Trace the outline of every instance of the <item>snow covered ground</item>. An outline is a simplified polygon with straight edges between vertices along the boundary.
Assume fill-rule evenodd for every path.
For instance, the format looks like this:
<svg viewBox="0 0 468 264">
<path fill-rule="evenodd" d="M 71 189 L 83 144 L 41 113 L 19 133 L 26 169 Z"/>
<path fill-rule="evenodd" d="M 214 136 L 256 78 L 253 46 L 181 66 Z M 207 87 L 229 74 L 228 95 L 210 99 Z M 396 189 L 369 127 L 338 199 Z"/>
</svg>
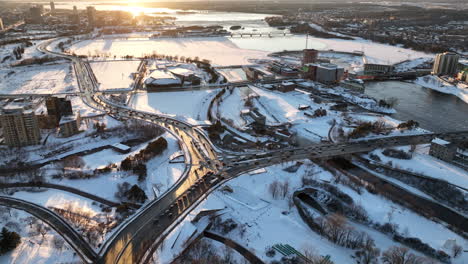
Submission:
<svg viewBox="0 0 468 264">
<path fill-rule="evenodd" d="M 372 153 L 379 156 L 384 164 L 386 164 L 391 161 L 394 167 L 422 174 L 431 177 L 441 179 L 456 185 L 466 188 L 468 188 L 468 173 L 467 171 L 428 155 L 429 151 L 430 145 L 419 145 L 412 159 L 408 160 L 397 159 L 386 156 L 382 154 L 382 149 L 375 150 Z M 409 147 L 401 147 L 397 149 L 400 149 L 405 151 L 409 151 Z"/>
<path fill-rule="evenodd" d="M 134 80 L 132 77 L 132 73 L 136 72 L 140 62 L 139 60 L 128 60 L 124 61 L 96 61 L 90 63 L 92 69 L 99 83 L 99 89 L 102 90 L 114 89 L 129 88 L 133 88 Z"/>
<path fill-rule="evenodd" d="M 410 60 L 400 63 L 395 66 L 395 70 L 398 72 L 410 71 L 411 70 L 421 65 L 430 63 L 430 62 L 434 60 L 431 58 L 419 58 L 411 60 Z"/>
<path fill-rule="evenodd" d="M 351 250 L 335 245 L 314 232 L 303 222 L 294 206 L 290 207 L 289 201 L 291 193 L 302 186 L 301 177 L 306 171 L 313 170 L 315 180 L 330 182 L 334 178 L 330 173 L 306 160 L 296 173 L 290 173 L 283 170 L 292 163 L 267 167 L 265 171 L 255 175 L 245 174 L 230 181 L 224 185 L 233 189 L 232 193 L 221 191 L 224 187 L 221 187 L 200 204 L 171 234 L 166 241 L 170 241 L 171 246 L 175 240 L 184 241 L 194 232 L 195 228 L 190 221 L 199 211 L 225 208 L 222 216 L 224 220 L 231 218 L 238 226 L 235 230 L 230 232 L 226 236 L 246 247 L 266 262 L 274 260 L 265 255 L 267 248 L 278 243 L 288 244 L 301 252 L 312 249 L 317 255 L 330 255 L 333 263 L 354 263 Z M 420 216 L 379 196 L 371 194 L 364 190 L 361 195 L 345 186 L 338 183 L 337 187 L 352 197 L 356 203 L 364 207 L 368 213 L 372 221 L 383 224 L 389 222 L 398 224 L 400 232 L 419 238 L 424 242 L 440 250 L 448 239 L 455 239 L 457 243 L 466 247 L 466 240 L 451 231 L 442 225 Z M 394 245 L 401 246 L 389 237 L 371 228 L 355 223 L 350 223 L 353 227 L 370 235 L 375 241 L 377 246 L 382 252 Z M 269 190 L 269 185 L 274 181 L 289 181 L 289 193 L 286 199 L 273 199 Z M 180 252 L 179 246 L 172 248 L 166 244 L 165 248 L 154 255 L 161 260 L 168 261 Z M 452 263 L 465 263 L 468 259 L 468 253 L 456 259 Z"/>
<path fill-rule="evenodd" d="M 429 75 L 427 76 L 419 77 L 415 82 L 415 83 L 424 87 L 448 94 L 452 94 L 456 96 L 468 104 L 468 84 L 464 83 L 459 83 L 455 85 L 451 84 L 440 79 L 436 76 Z"/>
<path fill-rule="evenodd" d="M 330 50 L 352 52 L 364 52 L 367 63 L 394 64 L 408 59 L 425 58 L 433 57 L 434 55 L 403 48 L 397 46 L 393 46 L 360 39 L 356 40 L 326 39 L 313 37 L 309 37 L 308 43 L 308 47 L 320 50 Z M 233 38 L 230 40 L 242 49 L 248 49 L 275 52 L 286 50 L 300 50 L 304 49 L 306 41 L 306 36 L 297 35 L 293 36 L 266 38 Z"/>
<path fill-rule="evenodd" d="M 163 113 L 182 116 L 193 119 L 202 121 L 207 119 L 207 115 L 208 107 L 212 99 L 216 94 L 218 90 L 204 90 L 200 91 L 188 91 L 166 92 L 149 93 L 143 92 L 133 94 L 129 104 L 129 107 L 139 110 L 157 113 Z"/>
<path fill-rule="evenodd" d="M 78 92 L 78 86 L 75 74 L 71 64 L 67 63 L 62 63 L 58 64 L 50 64 L 29 66 L 25 66 L 0 69 L 0 89 L 0 93 L 16 94 L 27 93 L 35 94 L 36 93 L 51 93 L 74 92 Z"/>
<path fill-rule="evenodd" d="M 173 38 L 148 40 L 150 39 L 134 40 L 115 39 L 87 40 L 74 45 L 69 49 L 77 54 L 86 55 L 91 54 L 95 51 L 103 52 L 118 56 L 132 55 L 137 56 L 149 55 L 153 53 L 176 56 L 195 57 L 211 60 L 214 65 L 230 65 L 249 64 L 249 59 L 261 59 L 267 57 L 268 52 L 262 51 L 247 50 L 237 47 L 229 38 L 219 37 L 215 38 Z"/>
<path fill-rule="evenodd" d="M 12 215 L 6 218 L 2 217 L 0 221 L 1 226 L 7 225 L 10 231 L 14 231 L 20 234 L 22 238 L 20 243 L 16 249 L 4 255 L 0 255 L 0 263 L 29 263 L 42 264 L 65 263 L 77 263 L 81 261 L 74 251 L 54 230 L 49 230 L 44 236 L 34 231 L 34 225 L 32 229 L 26 219 L 31 216 L 22 211 L 11 209 L 10 213 L 6 212 L 5 213 L 2 207 L 2 215 L 7 214 Z M 63 241 L 61 243 L 55 241 Z"/>
</svg>

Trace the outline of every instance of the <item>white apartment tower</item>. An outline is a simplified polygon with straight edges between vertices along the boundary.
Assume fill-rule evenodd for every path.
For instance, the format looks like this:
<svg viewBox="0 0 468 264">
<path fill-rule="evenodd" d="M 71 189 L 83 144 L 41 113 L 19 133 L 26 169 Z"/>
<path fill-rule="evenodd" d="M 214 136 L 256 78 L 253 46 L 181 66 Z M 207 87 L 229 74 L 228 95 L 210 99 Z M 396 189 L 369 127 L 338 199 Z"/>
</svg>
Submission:
<svg viewBox="0 0 468 264">
<path fill-rule="evenodd" d="M 457 54 L 452 52 L 444 52 L 446 53 L 441 53 L 436 55 L 432 72 L 432 74 L 439 75 L 453 75 L 457 73 L 458 63 L 459 57 L 461 57 Z"/>
</svg>

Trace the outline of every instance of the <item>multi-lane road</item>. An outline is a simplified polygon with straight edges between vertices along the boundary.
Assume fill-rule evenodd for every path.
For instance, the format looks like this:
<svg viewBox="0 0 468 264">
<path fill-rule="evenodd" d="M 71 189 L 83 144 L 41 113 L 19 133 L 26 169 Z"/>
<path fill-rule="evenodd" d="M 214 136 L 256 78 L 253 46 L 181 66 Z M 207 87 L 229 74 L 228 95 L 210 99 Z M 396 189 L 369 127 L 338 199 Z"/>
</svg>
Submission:
<svg viewBox="0 0 468 264">
<path fill-rule="evenodd" d="M 144 206 L 140 211 L 123 223 L 103 245 L 98 252 L 89 252 L 89 245 L 83 245 L 82 241 L 78 241 L 74 247 L 85 262 L 111 264 L 122 263 L 143 263 L 149 260 L 155 247 L 168 232 L 194 207 L 220 184 L 249 170 L 289 161 L 307 158 L 325 158 L 369 151 L 378 148 L 394 146 L 426 143 L 437 137 L 452 140 L 467 140 L 468 132 L 391 137 L 345 143 L 311 145 L 305 148 L 297 148 L 251 153 L 239 153 L 225 152 L 218 149 L 213 145 L 204 132 L 195 126 L 167 115 L 161 115 L 139 111 L 112 102 L 106 99 L 104 95 L 97 90 L 98 86 L 91 69 L 86 62 L 77 57 L 46 50 L 52 40 L 38 46 L 39 50 L 50 55 L 62 57 L 71 60 L 74 66 L 80 89 L 79 95 L 88 106 L 123 119 L 137 119 L 146 121 L 165 128 L 181 141 L 186 158 L 186 169 L 180 181 L 163 195 Z M 41 218 L 47 218 L 47 215 L 35 215 Z M 65 236 L 70 234 L 60 233 Z"/>
</svg>

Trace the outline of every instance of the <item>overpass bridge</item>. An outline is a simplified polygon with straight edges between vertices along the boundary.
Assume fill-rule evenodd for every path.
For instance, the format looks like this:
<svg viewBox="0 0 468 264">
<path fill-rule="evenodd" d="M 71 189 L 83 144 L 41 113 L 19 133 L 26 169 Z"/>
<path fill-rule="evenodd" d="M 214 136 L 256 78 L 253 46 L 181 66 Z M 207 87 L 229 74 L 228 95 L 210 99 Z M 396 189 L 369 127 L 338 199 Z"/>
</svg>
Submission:
<svg viewBox="0 0 468 264">
<path fill-rule="evenodd" d="M 283 32 L 245 32 L 241 33 L 231 33 L 230 37 L 235 38 L 243 38 L 262 37 L 271 37 L 269 38 L 276 37 L 291 36 L 294 34 Z"/>
<path fill-rule="evenodd" d="M 468 140 L 468 131 L 459 131 L 461 132 L 441 133 L 432 133 L 413 135 L 389 137 L 341 143 L 322 144 L 312 145 L 307 147 L 286 149 L 256 153 L 230 155 L 223 158 L 224 165 L 228 167 L 235 167 L 245 165 L 269 166 L 274 164 L 307 158 L 327 158 L 367 152 L 380 148 L 385 148 L 399 146 L 403 146 L 430 143 L 433 139 L 438 138 L 454 142 Z"/>
</svg>

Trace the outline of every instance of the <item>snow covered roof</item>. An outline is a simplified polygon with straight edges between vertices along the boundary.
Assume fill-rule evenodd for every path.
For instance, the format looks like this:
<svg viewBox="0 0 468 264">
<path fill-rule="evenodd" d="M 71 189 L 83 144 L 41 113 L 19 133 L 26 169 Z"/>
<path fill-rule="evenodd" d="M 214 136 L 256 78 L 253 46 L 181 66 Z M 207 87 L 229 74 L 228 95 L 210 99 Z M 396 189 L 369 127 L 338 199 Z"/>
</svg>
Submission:
<svg viewBox="0 0 468 264">
<path fill-rule="evenodd" d="M 115 147 L 113 148 L 118 149 L 122 151 L 127 151 L 131 149 L 131 147 L 120 143 L 115 143 L 117 144 L 113 144 L 112 147 Z"/>
<path fill-rule="evenodd" d="M 154 70 L 145 81 L 145 84 L 160 85 L 176 85 L 181 84 L 181 80 L 173 75 L 171 72 L 162 71 L 158 70 Z"/>
<path fill-rule="evenodd" d="M 170 69 L 169 71 L 174 74 L 185 76 L 189 76 L 195 74 L 192 70 L 187 69 L 183 68 L 173 68 L 175 69 Z"/>
<path fill-rule="evenodd" d="M 72 115 L 68 115 L 66 116 L 62 116 L 60 120 L 59 125 L 61 125 L 72 122 L 76 122 L 77 121 L 76 116 Z"/>
<path fill-rule="evenodd" d="M 451 143 L 449 142 L 439 138 L 435 138 L 432 142 L 433 143 L 441 145 L 448 145 Z"/>
</svg>

